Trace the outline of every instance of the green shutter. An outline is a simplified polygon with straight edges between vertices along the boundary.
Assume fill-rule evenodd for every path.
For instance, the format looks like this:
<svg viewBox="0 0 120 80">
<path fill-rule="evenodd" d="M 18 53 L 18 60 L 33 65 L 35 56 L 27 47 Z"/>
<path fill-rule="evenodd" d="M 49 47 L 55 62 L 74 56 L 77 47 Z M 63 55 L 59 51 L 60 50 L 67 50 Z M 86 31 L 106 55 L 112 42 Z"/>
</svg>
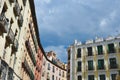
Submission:
<svg viewBox="0 0 120 80">
<path fill-rule="evenodd" d="M 97 45 L 98 50 L 98 54 L 103 54 L 103 49 L 102 45 L 98 46 Z"/>
<path fill-rule="evenodd" d="M 101 60 L 98 60 L 98 68 L 101 68 Z"/>
<path fill-rule="evenodd" d="M 93 68 L 93 61 L 88 61 L 88 66 L 91 71 Z"/>
</svg>

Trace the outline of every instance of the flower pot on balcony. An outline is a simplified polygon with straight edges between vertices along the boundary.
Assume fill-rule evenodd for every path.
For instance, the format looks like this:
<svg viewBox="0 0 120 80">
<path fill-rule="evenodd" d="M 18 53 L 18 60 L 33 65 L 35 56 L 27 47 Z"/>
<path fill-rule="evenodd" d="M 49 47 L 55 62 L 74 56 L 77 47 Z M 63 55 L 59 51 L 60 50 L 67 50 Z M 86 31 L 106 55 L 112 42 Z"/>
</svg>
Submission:
<svg viewBox="0 0 120 80">
<path fill-rule="evenodd" d="M 18 41 L 19 40 L 15 39 L 13 44 L 12 47 L 12 52 L 17 52 L 18 48 Z"/>
<path fill-rule="evenodd" d="M 8 20 L 3 13 L 2 15 L 1 13 L 0 18 L 0 32 L 3 33 L 7 33 L 8 31 L 8 23 L 9 25 Z"/>
<path fill-rule="evenodd" d="M 15 3 L 15 5 L 13 9 L 15 16 L 19 16 L 20 14 L 20 8 L 18 3 Z"/>
<path fill-rule="evenodd" d="M 13 29 L 10 29 L 8 35 L 6 37 L 8 43 L 13 44 L 14 39 L 15 37 L 14 38 L 14 34 L 12 30 Z"/>
</svg>

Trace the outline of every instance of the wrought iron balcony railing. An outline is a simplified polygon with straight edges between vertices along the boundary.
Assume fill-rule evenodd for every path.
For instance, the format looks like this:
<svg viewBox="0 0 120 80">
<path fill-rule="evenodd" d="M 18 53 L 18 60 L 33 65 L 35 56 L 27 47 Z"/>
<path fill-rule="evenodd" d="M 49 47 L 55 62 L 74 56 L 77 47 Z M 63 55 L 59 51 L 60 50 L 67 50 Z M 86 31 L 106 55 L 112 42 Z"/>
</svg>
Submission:
<svg viewBox="0 0 120 80">
<path fill-rule="evenodd" d="M 97 66 L 97 69 L 100 70 L 105 70 L 105 66 Z"/>
<path fill-rule="evenodd" d="M 80 66 L 79 68 L 78 66 L 77 71 L 77 72 L 81 72 L 82 71 Z"/>
<path fill-rule="evenodd" d="M 115 48 L 112 50 L 107 50 L 107 51 L 109 54 L 116 53 L 116 49 Z"/>
<path fill-rule="evenodd" d="M 118 68 L 118 64 L 111 64 L 110 66 L 109 64 L 109 69 L 117 69 Z"/>
<path fill-rule="evenodd" d="M 86 53 L 89 55 L 86 56 L 94 56 L 93 53 L 94 52 L 90 52 Z"/>
<path fill-rule="evenodd" d="M 26 62 L 26 58 L 23 63 L 22 64 L 22 65 L 26 72 L 27 73 L 29 74 L 31 80 L 34 80 L 34 75 L 30 67 L 29 66 L 27 60 Z"/>
<path fill-rule="evenodd" d="M 94 67 L 89 67 L 88 65 L 88 70 L 92 71 L 93 69 L 94 71 Z"/>
<path fill-rule="evenodd" d="M 5 17 L 4 13 L 1 13 L 0 18 L 0 32 L 5 33 L 7 33 L 9 29 L 8 27 L 9 23 L 7 18 Z"/>
<path fill-rule="evenodd" d="M 13 52 L 17 52 L 18 48 L 18 44 L 19 46 L 18 41 L 17 39 L 14 39 L 14 42 L 12 46 Z"/>
<path fill-rule="evenodd" d="M 36 64 L 36 60 L 31 47 L 29 41 L 26 41 L 25 43 L 28 53 L 29 54 L 32 61 L 35 66 Z"/>
<path fill-rule="evenodd" d="M 6 37 L 7 41 L 9 44 L 13 44 L 14 42 L 15 37 L 13 32 L 12 29 L 9 29 L 8 35 Z"/>
</svg>

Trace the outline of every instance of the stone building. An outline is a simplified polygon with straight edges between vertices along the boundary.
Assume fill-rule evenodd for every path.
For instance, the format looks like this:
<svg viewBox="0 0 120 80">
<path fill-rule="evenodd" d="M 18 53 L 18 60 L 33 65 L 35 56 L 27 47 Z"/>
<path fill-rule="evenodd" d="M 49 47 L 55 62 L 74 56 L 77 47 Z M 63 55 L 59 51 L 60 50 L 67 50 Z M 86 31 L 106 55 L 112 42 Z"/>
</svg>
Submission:
<svg viewBox="0 0 120 80">
<path fill-rule="evenodd" d="M 39 34 L 37 22 L 35 11 L 34 2 L 34 0 L 0 0 L 0 79 L 3 80 L 40 80 L 40 76 L 42 76 L 38 73 L 42 72 L 37 68 L 36 63 L 41 69 L 42 60 L 41 60 L 38 61 L 38 55 L 42 59 L 42 53 L 39 51 L 41 50 L 39 46 L 40 46 Z M 36 73 L 37 75 L 34 74 Z"/>
</svg>

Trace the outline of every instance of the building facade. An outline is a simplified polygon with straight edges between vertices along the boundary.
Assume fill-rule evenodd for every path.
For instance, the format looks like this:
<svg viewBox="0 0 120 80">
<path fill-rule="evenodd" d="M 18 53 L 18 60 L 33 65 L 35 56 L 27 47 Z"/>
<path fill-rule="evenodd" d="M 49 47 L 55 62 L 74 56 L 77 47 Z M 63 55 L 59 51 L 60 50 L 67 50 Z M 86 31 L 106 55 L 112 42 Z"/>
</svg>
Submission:
<svg viewBox="0 0 120 80">
<path fill-rule="evenodd" d="M 68 75 L 68 80 L 120 80 L 120 36 L 115 36 L 117 37 L 109 37 L 105 39 L 101 38 L 97 38 L 94 40 L 89 40 L 85 42 L 87 43 L 83 43 L 75 41 L 73 45 L 71 45 L 68 49 L 68 66 L 69 66 L 67 71 L 68 71 L 67 77 Z"/>
<path fill-rule="evenodd" d="M 42 70 L 42 66 L 43 62 L 42 64 L 43 60 L 43 54 L 40 47 L 39 47 L 38 51 L 36 64 L 35 75 L 35 80 L 43 80 L 41 78 Z"/>
<path fill-rule="evenodd" d="M 51 52 L 48 52 L 47 56 L 43 56 L 43 62 L 42 71 L 42 75 L 41 80 L 67 80 L 66 73 L 66 65 L 65 64 L 61 66 L 56 63 L 58 62 L 54 61 L 58 58 L 56 58 L 56 54 L 54 53 L 52 52 L 54 51 L 49 51 Z"/>
<path fill-rule="evenodd" d="M 37 22 L 36 17 L 34 4 L 34 0 L 0 0 L 0 46 L 0 79 L 3 80 L 40 80 L 40 74 L 39 70 L 38 68 L 36 72 L 36 64 L 41 68 L 41 64 L 40 64 L 42 60 L 38 62 L 35 61 L 38 60 L 38 56 L 42 57 L 40 50 L 41 47 L 39 47 L 40 45 L 39 35 Z M 39 74 L 39 75 L 35 75 L 35 74 Z M 37 73 L 38 70 L 39 73 Z"/>
</svg>

